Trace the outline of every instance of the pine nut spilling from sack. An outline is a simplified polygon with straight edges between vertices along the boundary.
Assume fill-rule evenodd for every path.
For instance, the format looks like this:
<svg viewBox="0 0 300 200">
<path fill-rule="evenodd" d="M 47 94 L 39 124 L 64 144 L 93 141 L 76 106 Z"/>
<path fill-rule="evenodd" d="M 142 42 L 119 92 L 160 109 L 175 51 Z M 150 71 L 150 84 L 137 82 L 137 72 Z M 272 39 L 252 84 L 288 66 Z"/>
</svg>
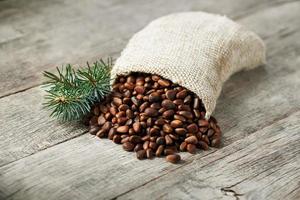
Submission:
<svg viewBox="0 0 300 200">
<path fill-rule="evenodd" d="M 167 161 L 173 163 L 178 163 L 181 159 L 178 151 L 186 151 L 193 154 L 199 149 L 208 150 L 209 146 L 214 147 L 219 147 L 221 142 L 221 131 L 214 116 L 207 120 L 205 118 L 205 109 L 201 100 L 192 92 L 159 76 L 140 73 L 133 73 L 128 76 L 119 76 L 116 80 L 112 87 L 112 93 L 103 101 L 94 107 L 89 122 L 89 132 L 101 138 L 108 138 L 117 144 L 122 144 L 124 151 L 136 151 L 136 157 L 141 160 L 142 159 L 165 156 Z"/>
</svg>

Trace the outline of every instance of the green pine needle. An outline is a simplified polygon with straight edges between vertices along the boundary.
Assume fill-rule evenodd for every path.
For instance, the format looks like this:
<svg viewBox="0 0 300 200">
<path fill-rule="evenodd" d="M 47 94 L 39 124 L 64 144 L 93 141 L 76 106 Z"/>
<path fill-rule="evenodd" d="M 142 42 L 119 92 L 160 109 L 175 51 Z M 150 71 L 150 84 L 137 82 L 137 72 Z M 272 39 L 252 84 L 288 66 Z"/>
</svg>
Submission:
<svg viewBox="0 0 300 200">
<path fill-rule="evenodd" d="M 106 63 L 102 60 L 95 62 L 91 67 L 87 62 L 87 67 L 76 70 L 69 64 L 60 68 L 62 69 L 57 68 L 58 75 L 45 71 L 43 74 L 47 80 L 44 82 L 45 90 L 48 93 L 45 97 L 46 102 L 44 103 L 44 107 L 52 111 L 50 116 L 55 117 L 63 121 L 68 121 L 79 120 L 89 113 L 93 104 L 102 100 L 110 91 L 110 72 L 112 65 L 112 59 L 108 59 Z"/>
</svg>

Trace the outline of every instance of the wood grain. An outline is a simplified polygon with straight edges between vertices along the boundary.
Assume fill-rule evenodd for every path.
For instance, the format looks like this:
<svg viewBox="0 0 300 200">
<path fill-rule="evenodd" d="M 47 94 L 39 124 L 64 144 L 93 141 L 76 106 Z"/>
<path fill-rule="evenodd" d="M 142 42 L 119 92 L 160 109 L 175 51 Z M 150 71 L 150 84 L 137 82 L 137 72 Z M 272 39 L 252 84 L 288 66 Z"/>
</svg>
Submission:
<svg viewBox="0 0 300 200">
<path fill-rule="evenodd" d="M 135 199 L 142 196 L 146 199 L 227 199 L 236 199 L 262 199 L 266 200 L 297 199 L 300 195 L 300 155 L 300 136 L 299 132 L 300 128 L 300 111 L 257 132 L 251 135 L 207 156 L 196 156 L 193 162 L 181 168 L 175 170 L 171 173 L 165 175 L 126 194 L 117 199 Z"/>
<path fill-rule="evenodd" d="M 199 153 L 193 156 L 184 154 L 185 163 L 174 165 L 159 159 L 140 161 L 135 158 L 134 154 L 123 151 L 120 146 L 116 146 L 107 140 L 96 140 L 93 136 L 85 135 L 55 146 L 0 168 L 0 197 L 4 199 L 81 199 L 109 199 L 117 197 L 131 190 L 123 199 L 137 199 L 141 196 L 145 199 L 202 199 L 215 199 L 231 193 L 240 194 L 246 197 L 256 197 L 253 199 L 283 199 L 289 195 L 291 200 L 299 191 L 299 175 L 300 167 L 299 163 L 300 141 L 299 129 L 300 123 L 300 111 L 271 125 L 220 150 Z"/>
<path fill-rule="evenodd" d="M 42 79 L 41 72 L 45 70 L 54 70 L 54 67 L 67 63 L 78 64 L 82 65 L 89 61 L 91 62 L 104 56 L 112 56 L 117 57 L 126 44 L 129 38 L 137 31 L 143 27 L 152 20 L 158 17 L 169 13 L 189 10 L 194 11 L 199 10 L 226 14 L 234 18 L 241 18 L 246 15 L 271 6 L 284 3 L 288 3 L 290 1 L 276 0 L 272 1 L 266 0 L 259 0 L 238 1 L 232 0 L 216 1 L 218 0 L 208 1 L 201 0 L 195 1 L 190 1 L 186 0 L 182 1 L 170 0 L 162 1 L 158 0 L 150 1 L 126 0 L 100 1 L 94 0 L 83 2 L 84 1 L 62 0 L 48 1 L 44 0 L 40 1 L 32 0 L 21 1 L 17 0 L 10 0 L 8 1 L 0 1 L 0 75 L 1 82 L 0 89 L 0 97 L 16 93 L 41 84 Z"/>
<path fill-rule="evenodd" d="M 299 2 L 280 5 L 261 11 L 239 20 L 244 24 L 253 28 L 261 35 L 266 38 L 267 45 L 273 47 L 268 49 L 268 65 L 246 72 L 241 72 L 232 77 L 224 86 L 223 92 L 219 100 L 215 114 L 225 134 L 223 142 L 225 146 L 258 130 L 279 119 L 283 118 L 300 109 L 299 74 L 299 59 L 296 59 L 299 51 L 300 41 L 294 39 L 299 37 L 298 24 L 296 19 L 300 16 L 296 10 L 300 9 Z M 41 150 L 82 134 L 83 130 L 76 127 L 63 125 L 54 120 L 48 118 L 49 113 L 41 109 L 42 99 L 43 93 L 40 88 L 36 88 L 18 94 L 0 99 L 0 121 L 3 127 L 0 131 L 0 153 L 1 157 L 0 161 L 0 165 L 4 165 Z M 257 21 L 264 21 L 264 26 L 272 27 L 273 33 L 268 29 L 264 29 L 257 25 Z M 292 34 L 288 35 L 282 31 L 283 23 Z M 281 10 L 281 12 L 277 12 L 275 22 L 273 19 L 273 15 L 276 10 Z"/>
<path fill-rule="evenodd" d="M 167 164 L 163 159 L 159 159 L 140 161 L 136 159 L 134 154 L 126 152 L 120 147 L 107 140 L 100 140 L 89 135 L 85 135 L 57 145 L 53 147 L 17 161 L 0 168 L 0 199 L 50 199 L 107 199 L 127 190 L 142 184 L 146 181 L 151 179 L 162 173 L 166 173 L 171 169 L 178 167 L 178 166 Z"/>
<path fill-rule="evenodd" d="M 197 199 L 299 199 L 300 177 L 299 161 L 300 75 L 300 58 L 299 1 L 235 1 L 231 0 L 219 1 L 183 1 L 178 3 L 170 0 L 149 2 L 131 1 L 92 1 L 80 5 L 68 0 L 60 1 L 11 1 L 0 1 L 0 77 L 3 82 L 0 87 L 0 96 L 18 92 L 0 99 L 0 199 L 108 199 L 112 198 L 131 199 L 139 198 L 164 199 L 178 198 Z M 101 55 L 113 53 L 117 55 L 132 34 L 152 19 L 164 14 L 179 10 L 203 10 L 227 14 L 258 33 L 266 41 L 268 52 L 268 65 L 256 69 L 236 74 L 225 84 L 215 112 L 224 133 L 223 148 L 218 150 L 214 149 L 194 155 L 183 154 L 184 162 L 179 165 L 172 165 L 161 159 L 138 161 L 133 154 L 125 152 L 119 147 L 107 140 L 99 140 L 89 135 L 81 135 L 85 131 L 83 127 L 64 125 L 48 118 L 49 113 L 41 109 L 43 91 L 39 87 L 19 92 L 40 83 L 40 72 L 62 62 L 81 63 L 86 60 L 92 60 Z"/>
<path fill-rule="evenodd" d="M 236 74 L 224 85 L 223 90 L 216 107 L 215 114 L 215 118 L 223 120 L 219 122 L 227 136 L 223 142 L 227 144 L 260 129 L 276 120 L 283 118 L 300 109 L 300 92 L 299 88 L 300 84 L 299 66 L 300 44 L 295 38 L 300 37 L 300 32 L 298 23 L 300 6 L 300 2 L 292 2 L 294 3 L 285 4 L 269 8 L 255 13 L 250 16 L 239 20 L 239 22 L 246 25 L 254 30 L 263 37 L 267 47 L 267 65 L 247 72 L 241 72 Z"/>
<path fill-rule="evenodd" d="M 40 88 L 35 88 L 4 98 L 0 99 L 0 122 L 1 126 L 0 133 L 0 166 L 27 156 L 58 143 L 59 143 L 82 134 L 86 128 L 80 126 L 78 123 L 70 124 L 63 124 L 54 119 L 49 118 L 50 113 L 42 109 L 42 100 L 44 93 Z"/>
</svg>

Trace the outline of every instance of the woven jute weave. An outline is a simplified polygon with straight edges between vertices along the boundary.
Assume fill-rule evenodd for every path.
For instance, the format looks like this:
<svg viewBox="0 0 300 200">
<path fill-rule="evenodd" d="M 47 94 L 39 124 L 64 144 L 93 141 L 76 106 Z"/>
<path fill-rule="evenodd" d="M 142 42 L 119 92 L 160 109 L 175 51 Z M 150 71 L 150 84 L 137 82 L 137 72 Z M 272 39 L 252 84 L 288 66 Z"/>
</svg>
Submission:
<svg viewBox="0 0 300 200">
<path fill-rule="evenodd" d="M 240 70 L 246 69 L 251 69 L 265 63 L 265 46 L 262 40 L 256 34 L 242 26 L 223 16 L 201 12 L 188 12 L 186 13 L 177 13 L 162 17 L 153 21 L 132 37 L 113 67 L 111 74 L 113 79 L 118 75 L 126 75 L 132 72 L 141 72 L 157 74 L 183 86 L 197 94 L 201 98 L 206 109 L 206 118 L 209 118 L 211 114 L 214 110 L 224 82 L 234 73 Z"/>
</svg>

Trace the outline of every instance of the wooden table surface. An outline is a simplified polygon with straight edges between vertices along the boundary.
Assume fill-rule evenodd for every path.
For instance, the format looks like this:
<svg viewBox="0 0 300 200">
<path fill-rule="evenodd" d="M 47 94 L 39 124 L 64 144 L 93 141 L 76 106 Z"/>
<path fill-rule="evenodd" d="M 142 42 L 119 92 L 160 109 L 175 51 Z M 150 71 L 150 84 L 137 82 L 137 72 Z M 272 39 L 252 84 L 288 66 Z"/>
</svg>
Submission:
<svg viewBox="0 0 300 200">
<path fill-rule="evenodd" d="M 61 0 L 0 0 L 0 7 L 0 195 L 0 199 L 40 200 L 77 199 L 195 199 L 300 199 L 300 5 L 300 1 L 286 0 L 201 0 L 197 1 L 181 0 L 154 0 L 150 1 L 132 0 L 91 0 L 87 1 Z M 76 124 L 63 124 L 48 117 L 49 113 L 41 108 L 44 93 L 40 86 L 43 80 L 41 72 L 45 70 L 53 71 L 56 66 L 66 63 L 83 64 L 87 61 L 91 62 L 101 57 L 110 56 L 117 57 L 132 35 L 152 20 L 166 14 L 180 11 L 203 11 L 224 14 L 258 33 L 267 45 L 267 64 L 251 71 L 237 73 L 226 82 L 218 102 L 214 116 L 218 119 L 224 134 L 222 147 L 193 155 L 183 153 L 184 163 L 176 165 L 168 163 L 162 158 L 140 161 L 135 158 L 135 154 L 126 152 L 109 140 L 101 140 L 86 133 L 86 128 Z"/>
</svg>

